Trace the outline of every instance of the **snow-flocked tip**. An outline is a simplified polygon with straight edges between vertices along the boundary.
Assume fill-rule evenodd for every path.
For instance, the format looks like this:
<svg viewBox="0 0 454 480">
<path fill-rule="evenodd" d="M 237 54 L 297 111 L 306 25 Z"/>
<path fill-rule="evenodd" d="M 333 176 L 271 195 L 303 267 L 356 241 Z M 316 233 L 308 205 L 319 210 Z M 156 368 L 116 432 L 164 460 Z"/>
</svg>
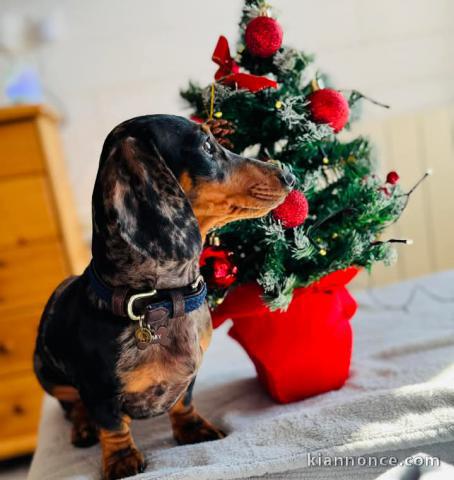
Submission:
<svg viewBox="0 0 454 480">
<path fill-rule="evenodd" d="M 413 239 L 406 239 L 405 242 L 406 245 L 413 245 L 414 241 L 413 243 Z"/>
<path fill-rule="evenodd" d="M 430 168 L 426 170 L 426 175 L 430 176 L 433 175 L 433 170 L 434 169 Z"/>
</svg>

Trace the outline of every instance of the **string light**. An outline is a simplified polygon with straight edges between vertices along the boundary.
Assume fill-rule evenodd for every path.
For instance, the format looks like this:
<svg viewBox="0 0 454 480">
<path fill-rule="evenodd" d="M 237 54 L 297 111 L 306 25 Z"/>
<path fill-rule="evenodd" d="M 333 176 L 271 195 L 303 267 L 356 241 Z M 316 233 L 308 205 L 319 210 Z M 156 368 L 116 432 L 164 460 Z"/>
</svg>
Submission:
<svg viewBox="0 0 454 480">
<path fill-rule="evenodd" d="M 422 176 L 410 190 L 406 195 L 410 196 L 413 192 L 427 177 L 432 175 L 433 174 L 433 170 L 431 169 L 427 169 L 423 176 Z"/>
<path fill-rule="evenodd" d="M 209 237 L 208 241 L 209 245 L 219 247 L 220 245 L 220 240 L 219 236 L 218 236 L 214 233 L 212 233 Z"/>
<path fill-rule="evenodd" d="M 423 285 L 419 284 L 414 286 L 409 294 L 407 299 L 400 305 L 395 305 L 384 302 L 379 297 L 375 295 L 375 288 L 368 287 L 365 291 L 376 305 L 376 307 L 382 310 L 393 311 L 398 311 L 409 312 L 412 305 L 419 294 L 427 296 L 430 299 L 441 304 L 448 303 L 454 303 L 454 297 L 445 297 L 431 291 Z M 365 304 L 361 304 L 362 308 L 368 308 L 369 306 Z"/>
<path fill-rule="evenodd" d="M 375 100 L 367 96 L 356 90 L 351 90 L 350 98 L 350 102 L 353 104 L 359 99 L 363 99 L 368 101 L 373 104 L 379 106 L 383 108 L 389 109 L 391 107 L 390 106 L 381 102 Z"/>
<path fill-rule="evenodd" d="M 408 245 L 412 245 L 414 243 L 412 239 L 388 239 L 390 240 L 382 241 L 376 241 L 371 243 L 371 245 L 375 245 L 391 243 L 399 243 Z"/>
<path fill-rule="evenodd" d="M 423 176 L 420 178 L 408 192 L 397 196 L 398 197 L 405 197 L 405 202 L 402 208 L 402 212 L 404 211 L 408 204 L 409 199 L 411 195 L 415 190 L 425 179 L 433 174 L 433 170 L 431 169 L 427 169 Z M 390 226 L 395 223 L 398 219 L 396 219 L 391 223 L 387 226 Z"/>
</svg>

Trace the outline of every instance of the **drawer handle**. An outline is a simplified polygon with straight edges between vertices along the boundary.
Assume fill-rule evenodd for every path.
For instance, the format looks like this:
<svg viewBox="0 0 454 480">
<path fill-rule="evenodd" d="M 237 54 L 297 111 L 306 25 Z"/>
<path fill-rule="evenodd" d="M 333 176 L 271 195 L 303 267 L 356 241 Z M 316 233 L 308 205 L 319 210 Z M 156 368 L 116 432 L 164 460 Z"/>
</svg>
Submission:
<svg viewBox="0 0 454 480">
<path fill-rule="evenodd" d="M 16 415 L 21 416 L 25 414 L 25 410 L 23 406 L 19 404 L 15 404 L 13 407 L 13 413 Z"/>
</svg>

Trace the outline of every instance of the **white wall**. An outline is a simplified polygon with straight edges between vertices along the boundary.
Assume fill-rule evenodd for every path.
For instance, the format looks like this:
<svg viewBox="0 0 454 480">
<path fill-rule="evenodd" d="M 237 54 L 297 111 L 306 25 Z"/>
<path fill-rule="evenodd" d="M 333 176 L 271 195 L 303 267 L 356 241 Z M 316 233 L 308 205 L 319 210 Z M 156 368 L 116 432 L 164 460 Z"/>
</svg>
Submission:
<svg viewBox="0 0 454 480">
<path fill-rule="evenodd" d="M 242 0 L 21 0 L 0 0 L 0 19 L 7 13 L 37 19 L 56 13 L 61 19 L 62 35 L 58 41 L 25 53 L 28 59 L 37 63 L 46 87 L 62 101 L 67 118 L 63 133 L 70 176 L 74 187 L 81 220 L 87 232 L 90 228 L 90 196 L 102 142 L 109 130 L 123 119 L 146 113 L 183 113 L 183 105 L 178 96 L 178 91 L 191 78 L 208 84 L 217 66 L 209 60 L 219 33 L 227 35 L 234 44 Z M 285 34 L 285 42 L 317 54 L 320 67 L 330 73 L 339 88 L 355 88 L 393 106 L 392 113 L 368 106 L 365 110 L 367 116 L 395 114 L 443 104 L 454 101 L 454 0 L 274 0 Z M 7 66 L 7 59 L 0 54 L 0 68 Z"/>
</svg>

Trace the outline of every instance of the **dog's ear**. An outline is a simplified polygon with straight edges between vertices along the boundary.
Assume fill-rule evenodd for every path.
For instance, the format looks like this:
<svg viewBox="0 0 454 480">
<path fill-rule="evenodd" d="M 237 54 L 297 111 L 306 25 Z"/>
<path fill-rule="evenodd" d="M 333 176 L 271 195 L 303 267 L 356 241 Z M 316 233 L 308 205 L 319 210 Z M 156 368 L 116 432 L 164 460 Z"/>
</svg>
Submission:
<svg viewBox="0 0 454 480">
<path fill-rule="evenodd" d="M 118 235 L 132 247 L 146 257 L 152 257 L 165 261 L 172 260 L 179 261 L 192 259 L 200 254 L 201 246 L 201 238 L 197 220 L 190 204 L 178 181 L 152 142 L 143 142 L 134 137 L 125 137 L 112 142 L 106 142 L 103 152 L 93 197 L 93 207 L 94 227 L 100 229 L 99 223 L 105 222 L 109 235 Z M 98 214 L 96 205 L 102 202 L 103 214 Z"/>
</svg>

